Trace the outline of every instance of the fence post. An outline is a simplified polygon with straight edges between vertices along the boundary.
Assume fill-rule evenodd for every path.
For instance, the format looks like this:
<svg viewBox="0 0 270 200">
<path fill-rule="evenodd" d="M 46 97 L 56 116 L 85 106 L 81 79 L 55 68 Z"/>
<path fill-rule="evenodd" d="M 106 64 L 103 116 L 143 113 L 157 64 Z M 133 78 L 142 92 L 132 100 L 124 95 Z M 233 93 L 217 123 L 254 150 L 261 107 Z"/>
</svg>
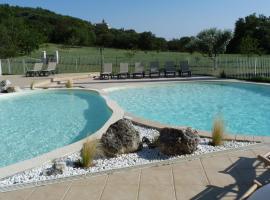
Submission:
<svg viewBox="0 0 270 200">
<path fill-rule="evenodd" d="M 257 73 L 257 58 L 255 58 L 255 77 Z"/>
<path fill-rule="evenodd" d="M 10 61 L 11 60 L 7 59 L 8 65 L 8 73 L 11 74 L 11 68 Z"/>
<path fill-rule="evenodd" d="M 76 65 L 76 72 L 78 72 L 78 64 L 77 57 L 75 61 Z"/>
<path fill-rule="evenodd" d="M 103 68 L 104 57 L 103 56 L 103 50 L 104 50 L 102 46 L 100 49 L 99 47 L 100 55 L 100 72 L 102 72 Z"/>
<path fill-rule="evenodd" d="M 22 61 L 23 69 L 24 75 L 26 71 L 25 66 L 25 60 L 23 58 Z"/>
<path fill-rule="evenodd" d="M 43 51 L 43 63 L 46 64 L 47 62 L 47 56 L 46 51 Z"/>
<path fill-rule="evenodd" d="M 59 64 L 59 53 L 57 49 L 56 52 L 56 63 Z"/>
<path fill-rule="evenodd" d="M 2 76 L 2 71 L 1 58 L 0 61 L 0 76 Z"/>
</svg>

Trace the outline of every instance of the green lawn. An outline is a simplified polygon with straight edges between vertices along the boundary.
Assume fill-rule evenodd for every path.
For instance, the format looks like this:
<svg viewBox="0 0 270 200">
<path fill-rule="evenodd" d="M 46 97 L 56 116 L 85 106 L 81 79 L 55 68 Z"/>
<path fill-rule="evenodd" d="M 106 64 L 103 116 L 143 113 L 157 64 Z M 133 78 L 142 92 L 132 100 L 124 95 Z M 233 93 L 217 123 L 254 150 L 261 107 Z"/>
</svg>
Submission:
<svg viewBox="0 0 270 200">
<path fill-rule="evenodd" d="M 120 61 L 121 62 L 129 62 L 131 65 L 131 72 L 135 62 L 143 62 L 147 67 L 151 61 L 159 61 L 161 68 L 166 61 L 174 61 L 178 66 L 180 61 L 188 61 L 194 74 L 218 75 L 223 69 L 227 75 L 237 73 L 242 75 L 242 71 L 253 73 L 255 63 L 256 61 L 257 69 L 258 73 L 269 69 L 270 65 L 270 56 L 264 56 L 256 58 L 257 62 L 254 57 L 247 57 L 244 55 L 239 55 L 235 54 L 231 55 L 225 54 L 218 57 L 218 65 L 219 69 L 215 70 L 213 67 L 213 60 L 198 53 L 191 54 L 187 53 L 171 52 L 143 51 L 124 50 L 108 48 L 104 48 L 103 52 L 104 62 L 113 62 L 114 70 L 118 71 Z M 48 44 L 42 44 L 40 49 L 34 52 L 29 56 L 21 57 L 8 60 L 2 60 L 3 73 L 19 74 L 23 74 L 25 70 L 31 68 L 34 62 L 38 61 L 41 57 L 44 50 L 49 54 L 55 54 L 56 49 L 59 51 L 60 61 L 58 68 L 59 73 L 80 72 L 89 72 L 100 71 L 101 56 L 99 48 L 95 47 L 77 47 L 69 48 L 62 45 Z"/>
</svg>

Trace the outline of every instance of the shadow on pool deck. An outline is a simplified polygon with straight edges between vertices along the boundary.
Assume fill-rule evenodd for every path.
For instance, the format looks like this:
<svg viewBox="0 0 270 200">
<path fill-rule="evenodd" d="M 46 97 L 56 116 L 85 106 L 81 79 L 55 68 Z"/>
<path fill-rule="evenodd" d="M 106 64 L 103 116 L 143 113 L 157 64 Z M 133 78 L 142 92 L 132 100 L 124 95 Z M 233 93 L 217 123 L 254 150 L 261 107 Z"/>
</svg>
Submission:
<svg viewBox="0 0 270 200">
<path fill-rule="evenodd" d="M 234 179 L 234 183 L 229 184 L 222 187 L 215 185 L 207 185 L 205 190 L 204 190 L 192 198 L 192 200 L 199 200 L 220 199 L 227 198 L 231 196 L 234 199 L 240 199 L 241 197 L 248 189 L 252 185 L 252 181 L 256 179 L 257 180 L 262 183 L 265 184 L 269 183 L 270 179 L 270 172 L 262 168 L 262 163 L 260 163 L 254 158 L 243 157 L 239 157 L 239 159 L 235 161 L 232 165 L 218 173 L 229 175 Z"/>
</svg>

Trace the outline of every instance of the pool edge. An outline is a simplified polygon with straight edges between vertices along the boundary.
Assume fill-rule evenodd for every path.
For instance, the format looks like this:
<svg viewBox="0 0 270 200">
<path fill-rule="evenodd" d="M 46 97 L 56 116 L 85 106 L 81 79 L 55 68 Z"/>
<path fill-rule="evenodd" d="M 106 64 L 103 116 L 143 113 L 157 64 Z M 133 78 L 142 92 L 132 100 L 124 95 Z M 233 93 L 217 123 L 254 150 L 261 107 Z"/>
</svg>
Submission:
<svg viewBox="0 0 270 200">
<path fill-rule="evenodd" d="M 221 82 L 236 83 L 249 84 L 258 85 L 269 86 L 270 88 L 270 83 L 256 82 L 242 80 L 234 79 L 228 79 L 217 78 L 213 79 L 200 79 L 196 80 L 192 79 L 188 80 L 166 81 L 159 82 L 157 81 L 154 83 L 168 84 L 173 82 L 175 83 L 202 82 Z M 129 118 L 131 120 L 135 123 L 139 125 L 146 126 L 152 128 L 158 129 L 166 127 L 179 128 L 186 128 L 189 126 L 174 126 L 167 124 L 165 124 L 140 117 L 135 115 L 135 114 L 124 111 L 125 113 L 125 117 Z M 226 136 L 225 140 L 247 141 L 254 142 L 270 143 L 270 136 L 262 136 L 246 135 L 243 133 L 231 134 L 227 134 L 226 132 Z M 112 91 L 133 88 L 139 88 L 143 86 L 139 85 L 126 85 L 124 86 L 118 86 L 106 87 L 101 89 L 103 93 L 107 95 Z M 211 132 L 209 131 L 202 130 L 196 129 L 198 132 L 200 136 L 204 137 L 211 138 Z M 146 87 L 151 86 L 151 84 L 146 86 Z M 120 104 L 119 107 L 121 107 Z"/>
<path fill-rule="evenodd" d="M 46 153 L 40 155 L 33 158 L 22 161 L 0 168 L 0 179 L 2 179 L 14 175 L 23 171 L 31 169 L 52 161 L 54 159 L 68 155 L 78 151 L 81 149 L 83 143 L 87 140 L 99 139 L 102 135 L 108 128 L 112 124 L 124 117 L 124 112 L 122 108 L 115 102 L 107 97 L 102 91 L 96 89 L 80 88 L 58 88 L 56 89 L 48 89 L 51 90 L 79 90 L 91 92 L 95 92 L 101 96 L 104 99 L 107 106 L 112 111 L 112 115 L 110 117 L 103 126 L 94 133 L 87 137 L 80 140 L 76 142 L 56 149 Z M 19 95 L 23 95 L 24 91 L 16 94 Z M 15 93 L 9 96 L 16 95 Z"/>
<path fill-rule="evenodd" d="M 153 128 L 159 130 L 166 127 L 180 129 L 186 128 L 189 126 L 174 126 L 167 124 L 165 124 L 158 122 L 142 118 L 143 117 L 139 117 L 131 113 L 125 112 L 124 117 L 131 120 L 133 123 L 141 126 L 145 126 L 151 128 Z M 233 141 L 246 142 L 267 143 L 270 143 L 270 136 L 259 136 L 236 134 L 234 135 L 225 133 L 225 138 L 224 140 L 230 141 L 235 140 Z M 211 133 L 212 132 L 208 131 L 196 129 L 198 132 L 199 136 L 207 138 L 212 138 Z"/>
</svg>

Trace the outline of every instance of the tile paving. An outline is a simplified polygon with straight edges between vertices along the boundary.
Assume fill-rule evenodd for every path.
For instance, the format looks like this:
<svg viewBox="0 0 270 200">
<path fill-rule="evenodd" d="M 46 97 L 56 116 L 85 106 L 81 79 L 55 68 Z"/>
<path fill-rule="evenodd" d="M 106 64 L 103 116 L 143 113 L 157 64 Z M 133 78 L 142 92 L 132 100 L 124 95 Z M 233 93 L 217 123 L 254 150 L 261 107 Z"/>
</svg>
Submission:
<svg viewBox="0 0 270 200">
<path fill-rule="evenodd" d="M 72 180 L 60 183 L 30 188 L 22 189 L 10 192 L 0 193 L 0 200 L 82 200 L 86 199 L 95 200 L 153 200 L 151 199 L 160 200 L 165 199 L 180 200 L 191 199 L 195 200 L 200 199 L 237 199 L 251 186 L 252 182 L 255 178 L 263 182 L 268 182 L 270 179 L 270 171 L 255 159 L 258 153 L 264 153 L 268 152 L 270 148 L 270 144 L 263 144 L 258 146 L 253 146 L 245 150 L 239 150 L 232 152 L 225 152 L 221 154 L 215 154 L 209 157 L 201 157 L 194 160 L 187 160 L 168 165 L 153 167 L 146 167 L 137 169 L 123 170 L 119 172 L 95 176 L 91 176 L 77 180 Z"/>
</svg>

